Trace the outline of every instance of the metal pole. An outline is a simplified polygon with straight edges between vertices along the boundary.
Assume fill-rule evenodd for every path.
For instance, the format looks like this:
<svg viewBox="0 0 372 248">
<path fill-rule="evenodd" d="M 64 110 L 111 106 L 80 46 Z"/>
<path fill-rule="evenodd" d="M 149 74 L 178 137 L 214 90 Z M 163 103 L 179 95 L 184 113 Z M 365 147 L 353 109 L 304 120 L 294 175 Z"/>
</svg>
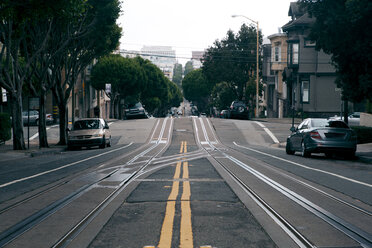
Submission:
<svg viewBox="0 0 372 248">
<path fill-rule="evenodd" d="M 257 23 L 257 40 L 256 63 L 256 118 L 260 117 L 259 116 L 259 24 L 257 20 L 256 25 Z"/>
</svg>

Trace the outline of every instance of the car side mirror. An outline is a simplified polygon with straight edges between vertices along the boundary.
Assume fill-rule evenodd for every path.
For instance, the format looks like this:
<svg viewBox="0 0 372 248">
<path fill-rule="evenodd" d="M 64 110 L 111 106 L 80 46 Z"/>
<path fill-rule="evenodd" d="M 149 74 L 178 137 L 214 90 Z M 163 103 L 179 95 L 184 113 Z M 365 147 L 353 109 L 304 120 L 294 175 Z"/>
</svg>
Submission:
<svg viewBox="0 0 372 248">
<path fill-rule="evenodd" d="M 104 129 L 109 129 L 109 126 L 106 124 L 104 127 Z"/>
<path fill-rule="evenodd" d="M 297 128 L 293 126 L 290 128 L 291 133 L 292 132 L 296 132 Z"/>
</svg>

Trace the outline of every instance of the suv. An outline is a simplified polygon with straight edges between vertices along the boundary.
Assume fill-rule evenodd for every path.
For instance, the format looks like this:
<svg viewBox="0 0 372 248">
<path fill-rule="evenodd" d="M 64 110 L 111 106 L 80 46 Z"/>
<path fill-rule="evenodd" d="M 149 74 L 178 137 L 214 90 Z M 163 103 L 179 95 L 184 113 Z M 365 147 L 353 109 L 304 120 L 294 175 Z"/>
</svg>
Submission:
<svg viewBox="0 0 372 248">
<path fill-rule="evenodd" d="M 148 115 L 142 104 L 139 102 L 138 102 L 134 104 L 130 104 L 129 103 L 128 108 L 125 109 L 125 116 L 127 119 L 136 118 L 148 118 Z"/>
<path fill-rule="evenodd" d="M 229 112 L 229 118 L 246 119 L 248 119 L 249 114 L 249 110 L 246 104 L 242 101 L 233 101 L 230 107 Z"/>
</svg>

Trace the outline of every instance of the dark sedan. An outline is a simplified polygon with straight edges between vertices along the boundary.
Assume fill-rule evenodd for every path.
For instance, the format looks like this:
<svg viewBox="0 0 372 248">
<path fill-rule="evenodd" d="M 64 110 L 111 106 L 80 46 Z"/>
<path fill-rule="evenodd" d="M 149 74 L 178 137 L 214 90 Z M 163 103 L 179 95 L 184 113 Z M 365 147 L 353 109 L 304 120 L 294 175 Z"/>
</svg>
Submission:
<svg viewBox="0 0 372 248">
<path fill-rule="evenodd" d="M 139 102 L 134 104 L 129 104 L 128 108 L 125 109 L 125 116 L 127 119 L 140 118 L 148 118 L 148 115 L 143 105 Z"/>
<path fill-rule="evenodd" d="M 296 151 L 301 152 L 301 156 L 308 157 L 313 153 L 325 153 L 326 157 L 330 157 L 335 153 L 340 153 L 349 158 L 354 158 L 357 146 L 357 137 L 354 131 L 344 122 L 340 120 L 317 118 L 307 118 L 298 127 L 291 130 L 292 134 L 287 138 L 286 151 L 287 154 L 294 154 Z"/>
</svg>

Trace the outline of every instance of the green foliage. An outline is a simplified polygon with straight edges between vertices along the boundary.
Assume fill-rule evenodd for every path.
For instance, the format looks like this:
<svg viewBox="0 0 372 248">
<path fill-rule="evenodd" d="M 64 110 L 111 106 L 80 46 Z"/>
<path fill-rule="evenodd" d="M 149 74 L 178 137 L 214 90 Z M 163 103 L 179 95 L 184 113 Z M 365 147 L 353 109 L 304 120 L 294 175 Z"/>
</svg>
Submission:
<svg viewBox="0 0 372 248">
<path fill-rule="evenodd" d="M 11 123 L 9 114 L 5 113 L 0 113 L 0 143 L 9 140 L 11 137 Z"/>
<path fill-rule="evenodd" d="M 354 127 L 350 127 L 356 132 L 357 136 L 357 139 L 359 144 L 368 143 L 372 143 L 372 127 L 358 126 L 352 126 Z"/>
<path fill-rule="evenodd" d="M 228 109 L 231 103 L 237 98 L 235 93 L 236 93 L 226 82 L 223 82 L 216 84 L 213 89 L 212 92 L 213 105 L 219 110 Z"/>
<path fill-rule="evenodd" d="M 101 58 L 97 63 L 93 66 L 91 74 L 91 82 L 93 87 L 97 89 L 105 89 L 105 84 L 111 84 L 111 88 L 112 92 L 118 93 L 124 98 L 128 96 L 139 94 L 143 86 L 144 78 L 144 73 L 141 67 L 135 59 L 125 58 L 119 55 L 112 54 Z"/>
<path fill-rule="evenodd" d="M 181 87 L 182 75 L 183 71 L 182 64 L 175 64 L 173 71 L 173 76 L 172 81 L 180 87 Z"/>
<path fill-rule="evenodd" d="M 194 70 L 192 61 L 188 61 L 185 65 L 184 77 L 186 77 L 187 74 Z"/>
<path fill-rule="evenodd" d="M 228 83 L 232 89 L 236 90 L 236 94 L 239 100 L 243 98 L 245 85 L 249 78 L 255 78 L 256 68 L 257 35 L 257 28 L 243 24 L 240 30 L 237 34 L 230 30 L 227 33 L 226 37 L 220 41 L 216 40 L 212 46 L 206 52 L 204 56 L 204 60 L 202 69 L 204 74 L 211 83 L 216 84 L 222 82 Z M 259 32 L 259 43 L 262 44 L 262 36 Z"/>
<path fill-rule="evenodd" d="M 311 31 L 310 38 L 316 42 L 316 49 L 322 49 L 327 53 L 332 55 L 332 60 L 336 68 L 337 76 L 337 83 L 338 87 L 342 88 L 344 99 L 356 102 L 360 102 L 366 99 L 372 100 L 372 58 L 371 60 L 372 50 L 371 42 L 372 38 L 372 33 L 366 30 L 372 26 L 372 20 L 371 16 L 372 10 L 372 4 L 370 0 L 301 0 L 301 3 L 316 20 Z"/>
<path fill-rule="evenodd" d="M 198 105 L 198 108 L 201 112 L 207 105 L 209 96 L 210 96 L 213 85 L 210 84 L 207 79 L 204 75 L 202 69 L 198 69 L 193 71 L 186 75 L 182 82 L 182 86 L 184 95 L 187 100 L 192 101 Z"/>
</svg>

